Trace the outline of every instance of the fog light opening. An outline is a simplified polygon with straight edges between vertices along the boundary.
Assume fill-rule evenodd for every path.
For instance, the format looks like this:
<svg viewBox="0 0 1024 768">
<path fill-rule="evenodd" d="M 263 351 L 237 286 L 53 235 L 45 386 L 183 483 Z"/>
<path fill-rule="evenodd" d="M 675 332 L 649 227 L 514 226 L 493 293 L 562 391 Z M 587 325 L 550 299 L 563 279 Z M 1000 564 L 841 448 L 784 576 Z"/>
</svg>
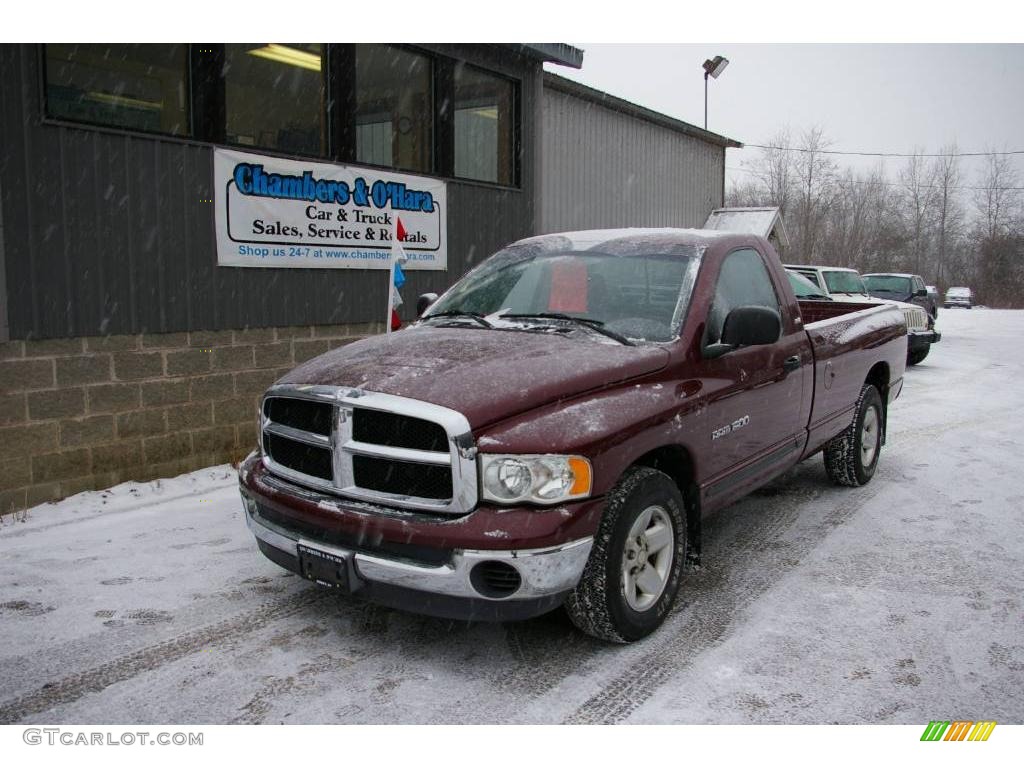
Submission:
<svg viewBox="0 0 1024 768">
<path fill-rule="evenodd" d="M 496 561 L 484 561 L 474 566 L 470 573 L 470 580 L 474 589 L 484 597 L 495 599 L 509 597 L 519 590 L 522 582 L 521 575 L 514 567 L 504 562 Z"/>
</svg>

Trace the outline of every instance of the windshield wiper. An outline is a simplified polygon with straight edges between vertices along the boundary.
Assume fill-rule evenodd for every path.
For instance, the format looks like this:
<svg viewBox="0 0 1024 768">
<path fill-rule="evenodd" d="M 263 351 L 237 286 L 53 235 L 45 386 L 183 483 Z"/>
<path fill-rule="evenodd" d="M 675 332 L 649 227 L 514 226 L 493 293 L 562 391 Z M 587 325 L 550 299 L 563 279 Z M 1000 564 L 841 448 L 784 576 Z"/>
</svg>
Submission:
<svg viewBox="0 0 1024 768">
<path fill-rule="evenodd" d="M 430 320 L 438 318 L 458 318 L 463 317 L 471 319 L 483 327 L 490 328 L 495 327 L 481 313 L 455 310 L 448 310 L 423 317 L 422 320 Z"/>
<path fill-rule="evenodd" d="M 605 336 L 613 339 L 626 346 L 635 346 L 635 344 L 627 338 L 616 332 L 605 328 L 603 321 L 590 318 L 578 317 L 560 313 L 506 313 L 499 316 L 503 319 L 514 319 L 518 318 L 527 319 L 535 318 L 567 321 L 583 325 Z"/>
</svg>

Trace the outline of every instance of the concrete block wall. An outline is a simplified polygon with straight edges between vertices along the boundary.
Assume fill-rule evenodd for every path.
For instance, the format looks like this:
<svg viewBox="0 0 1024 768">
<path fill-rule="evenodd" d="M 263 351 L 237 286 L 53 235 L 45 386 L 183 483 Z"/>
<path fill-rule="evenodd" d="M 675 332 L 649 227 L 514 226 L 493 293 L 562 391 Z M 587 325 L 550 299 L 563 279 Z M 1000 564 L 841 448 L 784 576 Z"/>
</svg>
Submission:
<svg viewBox="0 0 1024 768">
<path fill-rule="evenodd" d="M 240 459 L 257 445 L 257 404 L 264 389 L 298 363 L 382 329 L 378 323 L 329 326 L 306 326 L 5 342 L 0 345 L 0 516 L 87 490 L 101 489 L 129 480 L 146 481 Z"/>
</svg>

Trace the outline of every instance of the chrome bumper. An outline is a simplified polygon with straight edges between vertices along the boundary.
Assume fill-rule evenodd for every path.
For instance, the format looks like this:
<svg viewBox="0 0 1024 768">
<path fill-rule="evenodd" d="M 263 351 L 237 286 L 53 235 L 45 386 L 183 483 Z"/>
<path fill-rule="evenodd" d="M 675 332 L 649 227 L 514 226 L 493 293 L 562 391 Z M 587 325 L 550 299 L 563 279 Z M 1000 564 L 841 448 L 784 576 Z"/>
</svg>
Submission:
<svg viewBox="0 0 1024 768">
<path fill-rule="evenodd" d="M 589 537 L 554 547 L 524 550 L 454 550 L 450 563 L 438 566 L 420 565 L 349 550 L 303 538 L 260 517 L 251 504 L 245 503 L 247 525 L 257 539 L 293 557 L 298 557 L 297 545 L 301 544 L 351 558 L 359 577 L 369 581 L 441 595 L 502 602 L 542 598 L 563 593 L 575 587 L 581 576 L 594 540 Z M 470 573 L 474 566 L 482 561 L 500 561 L 514 567 L 521 575 L 521 585 L 515 593 L 499 598 L 488 597 L 477 591 L 471 584 Z"/>
</svg>

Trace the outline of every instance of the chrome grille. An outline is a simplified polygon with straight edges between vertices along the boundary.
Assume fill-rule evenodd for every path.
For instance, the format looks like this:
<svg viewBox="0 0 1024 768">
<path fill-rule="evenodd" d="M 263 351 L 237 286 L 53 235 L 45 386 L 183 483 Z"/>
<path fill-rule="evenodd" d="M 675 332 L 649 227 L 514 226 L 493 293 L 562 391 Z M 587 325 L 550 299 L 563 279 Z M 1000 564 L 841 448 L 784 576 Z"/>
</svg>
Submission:
<svg viewBox="0 0 1024 768">
<path fill-rule="evenodd" d="M 264 464 L 274 475 L 343 497 L 413 509 L 459 514 L 472 510 L 478 498 L 474 448 L 467 419 L 456 411 L 403 397 L 336 387 L 276 385 L 263 398 L 261 431 Z"/>
<path fill-rule="evenodd" d="M 911 307 L 901 307 L 908 330 L 923 330 L 927 329 L 927 317 L 925 311 L 920 307 L 915 306 Z"/>
</svg>

